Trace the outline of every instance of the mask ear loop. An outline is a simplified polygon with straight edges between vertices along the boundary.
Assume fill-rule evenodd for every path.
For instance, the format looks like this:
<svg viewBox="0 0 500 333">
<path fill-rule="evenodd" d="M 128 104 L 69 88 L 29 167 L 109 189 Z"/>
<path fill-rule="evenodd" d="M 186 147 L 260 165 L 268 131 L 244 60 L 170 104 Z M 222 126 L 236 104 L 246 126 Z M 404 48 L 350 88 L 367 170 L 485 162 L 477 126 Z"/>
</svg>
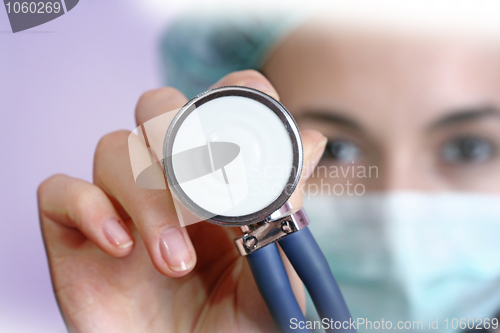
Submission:
<svg viewBox="0 0 500 333">
<path fill-rule="evenodd" d="M 356 328 L 344 299 L 327 261 L 319 246 L 315 240 L 310 230 L 306 227 L 285 237 L 278 241 L 281 247 L 287 256 L 295 270 L 305 285 L 313 301 L 319 315 L 322 319 L 327 318 L 330 323 L 338 326 L 331 327 L 325 332 L 356 332 Z M 307 219 L 305 212 L 301 210 L 305 219 Z"/>
</svg>

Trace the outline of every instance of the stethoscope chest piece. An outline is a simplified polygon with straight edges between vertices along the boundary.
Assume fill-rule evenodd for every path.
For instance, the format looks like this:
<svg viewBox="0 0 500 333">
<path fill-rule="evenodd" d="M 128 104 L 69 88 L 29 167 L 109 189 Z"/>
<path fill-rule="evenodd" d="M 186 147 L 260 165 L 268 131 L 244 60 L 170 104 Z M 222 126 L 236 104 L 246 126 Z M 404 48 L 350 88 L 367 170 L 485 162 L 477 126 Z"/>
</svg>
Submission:
<svg viewBox="0 0 500 333">
<path fill-rule="evenodd" d="M 270 219 L 271 215 L 283 207 L 297 186 L 301 174 L 303 159 L 302 143 L 298 128 L 293 118 L 283 105 L 268 95 L 254 89 L 234 86 L 214 89 L 195 97 L 180 109 L 168 128 L 163 145 L 163 168 L 170 190 L 178 201 L 190 212 L 196 215 L 199 219 L 226 226 L 243 226 Z"/>
</svg>

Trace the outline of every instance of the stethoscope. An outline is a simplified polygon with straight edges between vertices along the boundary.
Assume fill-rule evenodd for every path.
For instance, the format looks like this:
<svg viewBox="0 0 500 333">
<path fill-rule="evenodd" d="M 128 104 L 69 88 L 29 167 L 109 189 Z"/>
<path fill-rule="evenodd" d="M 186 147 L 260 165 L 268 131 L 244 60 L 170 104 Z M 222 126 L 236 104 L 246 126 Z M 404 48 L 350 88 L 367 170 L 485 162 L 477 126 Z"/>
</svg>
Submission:
<svg viewBox="0 0 500 333">
<path fill-rule="evenodd" d="M 307 322 L 294 295 L 278 249 L 278 243 L 305 285 L 321 318 L 328 321 L 331 331 L 344 331 L 355 332 L 350 313 L 325 257 L 308 228 L 309 220 L 303 208 L 294 213 L 288 201 L 296 188 L 301 175 L 303 160 L 302 142 L 298 127 L 288 110 L 279 102 L 270 96 L 255 89 L 237 86 L 228 86 L 210 90 L 195 97 L 173 114 L 156 117 L 136 129 L 129 139 L 130 154 L 136 183 L 142 187 L 157 188 L 159 176 L 152 170 L 161 166 L 173 198 L 181 224 L 186 225 L 204 220 L 223 226 L 239 226 L 243 234 L 234 241 L 241 256 L 246 256 L 257 285 L 278 329 L 283 332 L 311 332 L 304 326 L 291 324 Z M 164 134 L 160 152 L 159 142 L 155 143 L 161 135 L 152 131 L 162 128 Z M 148 154 L 151 161 L 149 165 L 143 161 Z"/>
</svg>

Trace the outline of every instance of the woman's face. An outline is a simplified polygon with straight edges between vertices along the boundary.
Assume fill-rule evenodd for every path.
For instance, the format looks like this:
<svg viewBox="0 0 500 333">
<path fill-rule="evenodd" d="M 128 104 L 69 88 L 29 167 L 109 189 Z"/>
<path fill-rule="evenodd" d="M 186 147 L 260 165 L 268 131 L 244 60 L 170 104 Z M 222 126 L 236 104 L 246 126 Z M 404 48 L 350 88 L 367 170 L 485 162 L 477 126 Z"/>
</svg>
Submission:
<svg viewBox="0 0 500 333">
<path fill-rule="evenodd" d="M 282 101 L 293 114 L 301 129 L 317 129 L 329 139 L 324 157 L 310 182 L 324 188 L 320 191 L 333 191 L 332 186 L 338 184 L 334 194 L 353 192 L 357 184 L 357 191 L 390 190 L 465 191 L 493 192 L 500 193 L 500 47 L 487 42 L 475 42 L 442 37 L 425 38 L 413 36 L 398 37 L 394 34 L 348 32 L 307 23 L 280 44 L 262 70 L 277 89 Z"/>
</svg>

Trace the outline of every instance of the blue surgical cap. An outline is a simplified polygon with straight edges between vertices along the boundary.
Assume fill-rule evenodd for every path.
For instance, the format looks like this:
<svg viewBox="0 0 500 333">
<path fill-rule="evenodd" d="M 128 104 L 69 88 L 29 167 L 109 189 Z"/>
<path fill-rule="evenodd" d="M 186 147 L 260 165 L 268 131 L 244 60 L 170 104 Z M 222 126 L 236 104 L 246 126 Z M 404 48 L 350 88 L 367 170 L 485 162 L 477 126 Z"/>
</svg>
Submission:
<svg viewBox="0 0 500 333">
<path fill-rule="evenodd" d="M 244 13 L 204 14 L 199 13 L 195 15 L 185 15 L 175 20 L 169 27 L 161 40 L 161 55 L 164 68 L 166 84 L 180 90 L 189 98 L 191 98 L 207 89 L 221 78 L 234 71 L 249 69 L 259 70 L 267 58 L 274 45 L 289 32 L 303 21 L 305 15 L 297 13 L 260 15 Z"/>
</svg>

